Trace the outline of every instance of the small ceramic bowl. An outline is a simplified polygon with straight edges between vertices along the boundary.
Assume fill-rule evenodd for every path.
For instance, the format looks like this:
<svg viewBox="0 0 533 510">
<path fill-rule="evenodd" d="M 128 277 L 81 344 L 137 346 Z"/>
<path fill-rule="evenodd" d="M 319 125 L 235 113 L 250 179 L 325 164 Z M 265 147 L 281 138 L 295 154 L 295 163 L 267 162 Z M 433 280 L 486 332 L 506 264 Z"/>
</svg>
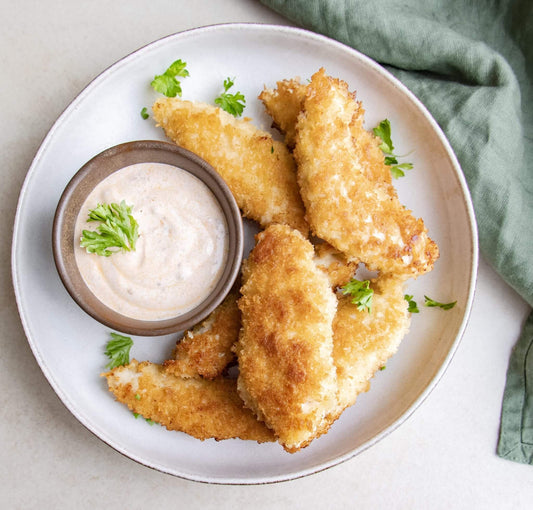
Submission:
<svg viewBox="0 0 533 510">
<path fill-rule="evenodd" d="M 243 229 L 242 218 L 234 198 L 226 184 L 211 166 L 193 153 L 173 144 L 167 142 L 147 140 L 125 143 L 109 148 L 88 161 L 74 176 L 65 189 L 60 199 L 55 215 L 53 227 L 53 255 L 59 275 L 68 292 L 81 308 L 91 316 L 103 324 L 115 330 L 125 333 L 143 336 L 154 336 L 177 332 L 186 329 L 199 322 L 218 306 L 231 289 L 240 271 L 243 253 Z M 105 305 L 93 294 L 84 281 L 77 266 L 74 251 L 74 234 L 76 219 L 86 198 L 98 183 L 114 172 L 130 165 L 146 162 L 168 164 L 184 169 L 202 181 L 212 192 L 220 205 L 226 220 L 229 238 L 226 264 L 219 280 L 211 294 L 200 304 L 185 314 L 168 319 L 154 321 L 140 320 L 124 316 Z"/>
</svg>

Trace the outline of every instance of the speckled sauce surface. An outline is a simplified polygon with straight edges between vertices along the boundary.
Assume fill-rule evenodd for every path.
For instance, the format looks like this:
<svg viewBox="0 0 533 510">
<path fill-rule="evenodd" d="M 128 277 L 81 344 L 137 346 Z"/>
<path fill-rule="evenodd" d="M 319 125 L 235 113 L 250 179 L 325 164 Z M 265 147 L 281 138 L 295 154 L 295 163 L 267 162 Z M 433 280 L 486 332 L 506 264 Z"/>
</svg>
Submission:
<svg viewBox="0 0 533 510">
<path fill-rule="evenodd" d="M 118 170 L 99 183 L 85 200 L 77 219 L 74 242 L 76 262 L 85 281 L 93 293 L 105 304 L 114 310 L 129 317 L 146 320 L 162 320 L 185 313 L 199 304 L 210 294 L 220 277 L 227 257 L 228 245 L 227 227 L 223 212 L 212 192 L 199 179 L 182 169 L 162 163 L 139 163 Z M 96 230 L 98 222 L 88 221 L 89 211 L 101 204 L 122 203 L 132 207 L 132 215 L 138 223 L 139 236 L 133 251 L 117 251 L 108 257 L 88 252 L 79 245 L 84 230 Z"/>
</svg>

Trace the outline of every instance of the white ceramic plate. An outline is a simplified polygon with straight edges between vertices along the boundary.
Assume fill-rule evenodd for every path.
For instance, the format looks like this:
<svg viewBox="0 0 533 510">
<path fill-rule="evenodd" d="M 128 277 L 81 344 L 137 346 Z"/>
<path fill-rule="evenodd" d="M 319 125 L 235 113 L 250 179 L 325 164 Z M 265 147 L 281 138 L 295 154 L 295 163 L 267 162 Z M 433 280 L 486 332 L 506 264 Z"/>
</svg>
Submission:
<svg viewBox="0 0 533 510">
<path fill-rule="evenodd" d="M 463 331 L 472 302 L 477 266 L 477 240 L 474 216 L 467 188 L 459 166 L 446 139 L 427 111 L 406 88 L 373 61 L 346 46 L 304 30 L 274 26 L 243 24 L 211 26 L 180 33 L 155 42 L 122 59 L 97 77 L 72 103 L 54 125 L 39 150 L 28 173 L 19 201 L 13 244 L 13 279 L 21 317 L 33 353 L 54 390 L 77 419 L 110 446 L 142 464 L 188 479 L 219 483 L 260 483 L 285 480 L 313 473 L 353 457 L 388 434 L 408 417 L 430 392 L 447 366 Z M 452 311 L 421 307 L 421 313 L 413 316 L 411 330 L 397 354 L 373 380 L 371 389 L 333 425 L 329 433 L 294 455 L 287 454 L 278 444 L 259 444 L 238 440 L 201 442 L 191 437 L 134 419 L 129 409 L 115 402 L 100 375 L 107 361 L 103 353 L 109 331 L 78 308 L 62 286 L 53 263 L 51 245 L 52 218 L 61 192 L 74 173 L 91 157 L 114 144 L 139 139 L 165 139 L 152 120 L 141 120 L 141 107 L 149 107 L 157 96 L 150 86 L 151 79 L 177 58 L 187 61 L 190 77 L 182 81 L 183 98 L 211 102 L 219 94 L 225 77 L 236 77 L 236 86 L 247 98 L 245 115 L 267 130 L 271 124 L 256 97 L 265 84 L 273 87 L 278 79 L 300 76 L 304 81 L 322 65 L 328 73 L 346 80 L 364 104 L 368 129 L 386 117 L 391 120 L 393 137 L 398 154 L 408 153 L 414 167 L 405 178 L 396 181 L 401 200 L 427 223 L 431 237 L 438 242 L 442 254 L 433 272 L 409 283 L 409 291 L 421 305 L 425 294 L 442 301 L 458 300 Z M 131 355 L 139 360 L 163 361 L 170 355 L 176 336 L 156 338 L 135 338 Z"/>
</svg>

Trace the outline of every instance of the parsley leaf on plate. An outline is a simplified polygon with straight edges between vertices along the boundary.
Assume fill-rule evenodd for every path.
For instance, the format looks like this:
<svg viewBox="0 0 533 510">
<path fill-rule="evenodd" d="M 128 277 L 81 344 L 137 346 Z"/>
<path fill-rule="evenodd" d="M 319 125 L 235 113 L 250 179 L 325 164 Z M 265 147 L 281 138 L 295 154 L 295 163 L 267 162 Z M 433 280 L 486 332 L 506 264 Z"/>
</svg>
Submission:
<svg viewBox="0 0 533 510">
<path fill-rule="evenodd" d="M 381 143 L 379 147 L 385 155 L 385 164 L 391 167 L 390 170 L 393 178 L 397 178 L 405 176 L 405 171 L 413 168 L 413 163 L 405 163 L 399 164 L 398 160 L 398 156 L 394 154 L 394 146 L 391 137 L 391 125 L 389 120 L 385 119 L 376 127 L 373 130 L 374 135 L 381 139 Z"/>
<path fill-rule="evenodd" d="M 391 137 L 391 125 L 389 120 L 385 118 L 377 127 L 373 129 L 374 134 L 382 140 L 382 143 L 378 146 L 384 153 L 389 155 L 393 155 L 394 148 Z"/>
<path fill-rule="evenodd" d="M 444 310 L 448 310 L 453 308 L 456 305 L 457 301 L 452 302 L 448 303 L 441 303 L 436 301 L 432 299 L 427 296 L 424 296 L 425 300 L 425 306 L 430 307 L 438 307 Z"/>
<path fill-rule="evenodd" d="M 156 91 L 161 93 L 168 97 L 176 97 L 176 95 L 181 97 L 182 93 L 181 84 L 177 77 L 188 77 L 189 73 L 186 67 L 187 63 L 179 59 L 172 63 L 162 75 L 156 75 L 150 84 Z"/>
<path fill-rule="evenodd" d="M 238 91 L 234 94 L 227 93 L 228 91 L 234 84 L 235 77 L 232 79 L 228 77 L 224 82 L 224 92 L 218 97 L 214 100 L 215 104 L 219 105 L 222 109 L 236 117 L 241 116 L 245 107 L 245 98 L 243 94 Z"/>
<path fill-rule="evenodd" d="M 88 222 L 95 221 L 101 223 L 95 231 L 83 230 L 80 242 L 80 246 L 86 249 L 87 253 L 95 253 L 101 256 L 107 257 L 120 250 L 125 251 L 130 251 L 135 250 L 135 246 L 138 236 L 138 225 L 131 213 L 132 207 L 127 205 L 123 200 L 120 204 L 115 203 L 107 204 L 98 204 L 96 208 L 89 211 Z"/>
<path fill-rule="evenodd" d="M 410 170 L 414 167 L 412 163 L 402 163 L 402 164 L 391 166 L 391 173 L 393 177 L 394 178 L 398 178 L 406 176 L 404 170 Z"/>
<path fill-rule="evenodd" d="M 143 107 L 140 113 L 141 117 L 145 120 L 149 118 L 149 115 L 146 107 Z"/>
<path fill-rule="evenodd" d="M 111 369 L 123 365 L 129 364 L 129 353 L 133 343 L 132 338 L 111 332 L 111 340 L 109 340 L 106 346 L 105 354 L 109 357 L 110 361 L 106 366 L 106 368 Z"/>
<path fill-rule="evenodd" d="M 369 286 L 369 280 L 360 281 L 356 279 L 351 279 L 346 285 L 341 288 L 343 294 L 346 295 L 348 294 L 352 296 L 351 302 L 357 306 L 358 310 L 362 311 L 366 309 L 370 314 L 371 310 L 372 299 L 374 291 Z"/>
<path fill-rule="evenodd" d="M 413 299 L 413 295 L 409 295 L 405 294 L 404 298 L 408 303 L 408 312 L 413 313 L 419 313 L 419 309 L 417 303 Z"/>
</svg>

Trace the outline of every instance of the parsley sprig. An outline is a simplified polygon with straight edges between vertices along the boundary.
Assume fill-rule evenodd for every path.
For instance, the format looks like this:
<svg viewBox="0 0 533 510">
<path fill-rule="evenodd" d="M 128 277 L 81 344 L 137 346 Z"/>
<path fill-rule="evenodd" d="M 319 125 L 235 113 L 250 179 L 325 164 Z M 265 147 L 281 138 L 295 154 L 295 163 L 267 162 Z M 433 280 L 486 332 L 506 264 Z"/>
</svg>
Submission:
<svg viewBox="0 0 533 510">
<path fill-rule="evenodd" d="M 408 303 L 408 312 L 411 313 L 419 313 L 419 309 L 417 304 L 414 300 L 413 297 L 415 296 L 406 294 L 405 293 L 404 298 Z"/>
<path fill-rule="evenodd" d="M 367 310 L 370 314 L 371 310 L 372 300 L 374 291 L 369 287 L 370 281 L 368 280 L 360 281 L 356 279 L 352 279 L 340 289 L 344 295 L 348 294 L 352 296 L 351 302 L 357 306 L 358 310 L 362 311 Z"/>
<path fill-rule="evenodd" d="M 161 93 L 168 97 L 176 97 L 176 95 L 181 97 L 182 93 L 181 84 L 177 77 L 188 77 L 189 73 L 186 67 L 187 63 L 179 59 L 174 61 L 162 75 L 156 75 L 151 83 L 151 85 L 156 91 Z"/>
<path fill-rule="evenodd" d="M 110 361 L 105 368 L 112 369 L 119 366 L 129 364 L 129 354 L 133 343 L 132 338 L 111 332 L 111 340 L 109 340 L 106 346 L 105 354 L 109 357 Z"/>
<path fill-rule="evenodd" d="M 101 223 L 95 231 L 83 230 L 79 245 L 89 253 L 95 253 L 99 255 L 108 257 L 117 251 L 130 251 L 135 250 L 135 245 L 138 238 L 138 223 L 131 214 L 132 206 L 128 206 L 123 200 L 120 204 L 115 203 L 107 204 L 98 204 L 96 208 L 89 211 L 88 222 L 96 221 Z"/>
<path fill-rule="evenodd" d="M 425 306 L 430 307 L 438 307 L 444 310 L 448 310 L 453 308 L 456 305 L 457 301 L 446 303 L 442 303 L 434 300 L 425 295 L 424 297 L 425 299 Z"/>
<path fill-rule="evenodd" d="M 241 116 L 245 107 L 245 98 L 243 94 L 238 91 L 234 94 L 228 93 L 228 91 L 234 84 L 235 77 L 234 79 L 228 78 L 224 80 L 224 92 L 218 97 L 214 100 L 215 104 L 219 105 L 222 109 L 236 117 Z"/>
<path fill-rule="evenodd" d="M 452 302 L 448 303 L 441 303 L 432 299 L 425 295 L 424 297 L 425 299 L 424 306 L 429 307 L 438 307 L 444 310 L 450 310 L 456 305 L 457 301 Z M 420 311 L 417 304 L 414 300 L 412 295 L 405 294 L 404 298 L 408 303 L 408 312 L 413 313 L 419 313 Z"/>
<path fill-rule="evenodd" d="M 394 178 L 397 178 L 405 176 L 405 171 L 412 169 L 414 164 L 410 163 L 405 163 L 399 164 L 398 159 L 399 156 L 394 154 L 394 148 L 391 136 L 391 125 L 389 120 L 385 119 L 375 128 L 373 130 L 374 134 L 382 140 L 382 142 L 379 146 L 382 151 L 386 154 L 385 159 L 385 164 L 390 166 L 391 173 Z"/>
<path fill-rule="evenodd" d="M 145 418 L 143 417 L 147 423 L 151 426 L 152 426 L 157 423 L 158 422 L 156 422 L 149 418 Z M 138 419 L 140 415 L 141 416 L 143 416 L 139 413 L 134 412 L 132 413 L 135 419 Z"/>
</svg>

